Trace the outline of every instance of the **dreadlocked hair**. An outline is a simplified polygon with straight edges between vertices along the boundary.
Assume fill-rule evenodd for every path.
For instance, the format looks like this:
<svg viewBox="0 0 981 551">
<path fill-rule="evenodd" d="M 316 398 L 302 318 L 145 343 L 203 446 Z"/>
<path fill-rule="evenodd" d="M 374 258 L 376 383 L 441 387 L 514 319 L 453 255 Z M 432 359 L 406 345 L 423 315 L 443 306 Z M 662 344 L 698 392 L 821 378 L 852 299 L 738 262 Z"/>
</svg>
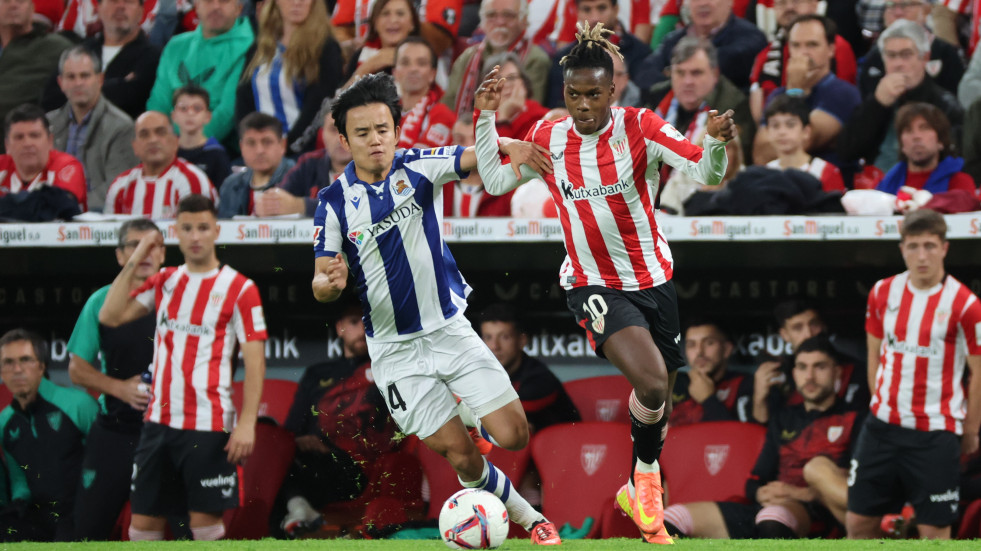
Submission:
<svg viewBox="0 0 981 551">
<path fill-rule="evenodd" d="M 612 30 L 605 28 L 601 22 L 590 28 L 587 21 L 578 22 L 576 37 L 578 42 L 567 55 L 560 60 L 560 64 L 566 71 L 570 70 L 587 68 L 599 68 L 604 70 L 612 77 L 614 69 L 611 55 L 616 55 L 622 62 L 624 58 L 617 45 L 610 42 L 606 36 L 613 34 Z"/>
</svg>

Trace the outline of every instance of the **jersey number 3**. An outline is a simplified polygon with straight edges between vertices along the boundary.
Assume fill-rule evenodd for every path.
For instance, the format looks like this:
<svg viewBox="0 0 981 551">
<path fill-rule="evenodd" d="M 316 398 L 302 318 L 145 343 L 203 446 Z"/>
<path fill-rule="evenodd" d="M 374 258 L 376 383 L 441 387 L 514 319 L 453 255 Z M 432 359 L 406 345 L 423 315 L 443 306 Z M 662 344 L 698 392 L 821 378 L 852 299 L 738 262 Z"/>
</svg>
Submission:
<svg viewBox="0 0 981 551">
<path fill-rule="evenodd" d="M 406 410 L 406 405 L 395 384 L 391 383 L 388 387 L 388 399 L 390 410 L 393 411 L 400 409 L 404 411 Z"/>
</svg>

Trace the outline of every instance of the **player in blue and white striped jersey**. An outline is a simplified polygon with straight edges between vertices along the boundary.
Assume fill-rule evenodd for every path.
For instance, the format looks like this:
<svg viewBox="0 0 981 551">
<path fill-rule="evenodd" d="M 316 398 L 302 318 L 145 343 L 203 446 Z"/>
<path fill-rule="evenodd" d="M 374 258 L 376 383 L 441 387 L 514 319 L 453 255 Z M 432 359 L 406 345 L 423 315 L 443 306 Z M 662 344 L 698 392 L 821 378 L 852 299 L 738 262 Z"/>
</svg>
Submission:
<svg viewBox="0 0 981 551">
<path fill-rule="evenodd" d="M 368 75 L 350 86 L 334 101 L 332 113 L 344 147 L 352 152 L 353 160 L 333 184 L 321 190 L 314 220 L 316 269 L 312 284 L 315 297 L 322 302 L 336 300 L 346 286 L 349 266 L 362 304 L 373 376 L 395 420 L 406 434 L 416 434 L 427 446 L 448 459 L 465 487 L 486 489 L 502 499 L 511 519 L 528 529 L 535 544 L 560 544 L 556 527 L 526 502 L 503 472 L 481 456 L 459 415 L 474 416 L 486 438 L 507 449 L 519 450 L 528 444 L 528 426 L 522 407 L 506 373 L 463 315 L 470 290 L 442 238 L 441 185 L 463 178 L 477 165 L 474 149 L 451 146 L 426 150 L 396 150 L 401 112 L 395 84 L 389 75 Z M 544 173 L 551 169 L 544 151 L 522 141 L 502 144 L 516 166 L 524 164 Z"/>
</svg>

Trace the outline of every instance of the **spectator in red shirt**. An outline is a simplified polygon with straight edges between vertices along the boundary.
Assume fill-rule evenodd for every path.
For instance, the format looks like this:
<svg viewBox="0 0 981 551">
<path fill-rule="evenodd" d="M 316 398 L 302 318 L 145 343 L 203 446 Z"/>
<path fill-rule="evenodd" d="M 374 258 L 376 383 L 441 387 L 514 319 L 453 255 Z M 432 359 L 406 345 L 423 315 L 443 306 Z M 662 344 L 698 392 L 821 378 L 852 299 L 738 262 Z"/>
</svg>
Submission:
<svg viewBox="0 0 981 551">
<path fill-rule="evenodd" d="M 53 149 L 53 137 L 45 113 L 40 107 L 30 104 L 23 104 L 10 111 L 5 118 L 4 144 L 8 153 L 0 156 L 0 197 L 23 191 L 35 191 L 44 186 L 51 186 L 63 189 L 71 193 L 77 201 L 82 212 L 87 210 L 86 180 L 83 167 L 79 161 L 70 155 Z"/>
<path fill-rule="evenodd" d="M 424 38 L 417 36 L 409 36 L 396 47 L 395 66 L 392 73 L 399 90 L 402 106 L 402 114 L 398 147 L 403 148 L 430 148 L 450 145 L 451 129 L 457 117 L 450 108 L 439 102 L 444 91 L 435 83 L 438 59 L 432 47 Z"/>
<path fill-rule="evenodd" d="M 952 155 L 951 126 L 943 112 L 936 106 L 922 102 L 913 102 L 900 108 L 896 116 L 896 132 L 899 137 L 900 162 L 888 171 L 875 189 L 897 195 L 897 209 L 903 213 L 924 206 L 945 212 L 965 212 L 977 209 L 976 186 L 973 177 L 962 171 L 964 160 Z"/>
<path fill-rule="evenodd" d="M 776 159 L 767 163 L 767 167 L 779 170 L 796 169 L 809 173 L 821 182 L 823 191 L 846 191 L 840 171 L 836 166 L 818 157 L 811 156 L 805 149 L 811 138 L 810 111 L 804 99 L 781 94 L 775 98 L 766 109 L 765 121 L 769 130 L 768 137 L 770 145 L 777 155 Z"/>
</svg>

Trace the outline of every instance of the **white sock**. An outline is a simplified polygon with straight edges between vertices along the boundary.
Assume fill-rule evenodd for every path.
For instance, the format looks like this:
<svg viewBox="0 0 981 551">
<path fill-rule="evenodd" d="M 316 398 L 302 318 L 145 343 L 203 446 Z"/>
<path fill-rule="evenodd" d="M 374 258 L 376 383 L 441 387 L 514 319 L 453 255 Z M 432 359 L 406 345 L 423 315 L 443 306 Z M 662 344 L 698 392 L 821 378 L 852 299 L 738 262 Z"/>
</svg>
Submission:
<svg viewBox="0 0 981 551">
<path fill-rule="evenodd" d="M 288 511 L 292 514 L 299 514 L 305 519 L 310 519 L 318 515 L 318 514 L 304 497 L 300 496 L 297 496 L 290 499 L 287 503 Z"/>
<path fill-rule="evenodd" d="M 637 458 L 635 470 L 638 472 L 645 473 L 659 473 L 660 471 L 659 463 L 656 460 L 651 464 L 646 463 Z"/>
<path fill-rule="evenodd" d="M 223 523 L 219 523 L 214 525 L 194 528 L 194 527 L 191 528 L 192 536 L 195 541 L 214 541 L 222 539 L 225 535 L 226 531 Z"/>
<path fill-rule="evenodd" d="M 518 492 L 506 475 L 484 457 L 484 467 L 480 478 L 475 481 L 467 482 L 460 479 L 461 484 L 467 488 L 479 488 L 490 492 L 499 497 L 507 509 L 510 519 L 517 523 L 529 531 L 535 523 L 544 520 L 544 516 L 533 508 Z"/>
<path fill-rule="evenodd" d="M 142 530 L 135 529 L 131 525 L 128 529 L 128 536 L 130 541 L 162 541 L 164 538 L 164 531 Z"/>
</svg>

